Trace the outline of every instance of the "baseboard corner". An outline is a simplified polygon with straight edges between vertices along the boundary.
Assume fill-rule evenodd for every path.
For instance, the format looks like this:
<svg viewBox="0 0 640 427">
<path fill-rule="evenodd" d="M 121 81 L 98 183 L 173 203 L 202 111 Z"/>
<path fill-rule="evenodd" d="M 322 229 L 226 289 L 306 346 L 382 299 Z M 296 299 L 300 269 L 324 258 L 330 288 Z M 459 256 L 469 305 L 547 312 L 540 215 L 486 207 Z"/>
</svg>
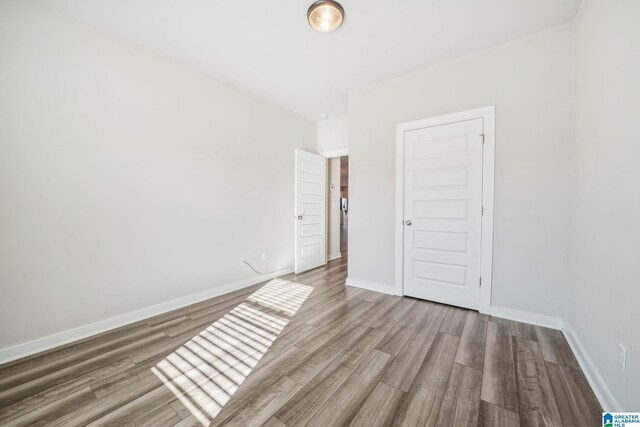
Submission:
<svg viewBox="0 0 640 427">
<path fill-rule="evenodd" d="M 561 318 L 522 310 L 505 307 L 496 306 L 492 306 L 490 312 L 492 316 L 540 326 L 559 330 L 563 330 L 565 323 Z"/>
</svg>

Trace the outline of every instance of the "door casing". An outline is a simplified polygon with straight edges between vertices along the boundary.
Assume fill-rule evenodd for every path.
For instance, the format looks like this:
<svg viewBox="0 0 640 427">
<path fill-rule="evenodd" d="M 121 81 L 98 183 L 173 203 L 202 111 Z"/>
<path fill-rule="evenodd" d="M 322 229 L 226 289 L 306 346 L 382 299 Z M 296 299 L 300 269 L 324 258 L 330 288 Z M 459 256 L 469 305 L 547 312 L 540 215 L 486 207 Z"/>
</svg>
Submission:
<svg viewBox="0 0 640 427">
<path fill-rule="evenodd" d="M 493 249 L 494 176 L 495 154 L 495 106 L 480 108 L 406 123 L 398 124 L 396 130 L 396 183 L 395 248 L 395 295 L 404 295 L 404 195 L 404 132 L 476 119 L 483 119 L 484 139 L 483 147 L 482 196 L 483 213 L 481 221 L 481 281 L 479 300 L 479 313 L 490 314 L 491 310 Z"/>
</svg>

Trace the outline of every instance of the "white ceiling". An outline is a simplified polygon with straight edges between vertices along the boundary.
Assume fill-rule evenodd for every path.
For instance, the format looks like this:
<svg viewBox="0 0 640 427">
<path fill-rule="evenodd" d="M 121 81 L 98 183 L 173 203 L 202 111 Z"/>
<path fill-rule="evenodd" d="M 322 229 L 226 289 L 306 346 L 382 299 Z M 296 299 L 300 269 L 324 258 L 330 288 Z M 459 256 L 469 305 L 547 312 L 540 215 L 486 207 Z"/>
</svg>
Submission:
<svg viewBox="0 0 640 427">
<path fill-rule="evenodd" d="M 315 120 L 323 113 L 333 116 L 347 112 L 348 92 L 366 86 L 533 33 L 572 21 L 582 0 L 342 0 L 346 15 L 344 25 L 334 33 L 320 34 L 311 29 L 306 20 L 306 12 L 311 0 L 45 0 L 60 10 L 116 36 L 183 62 Z"/>
</svg>

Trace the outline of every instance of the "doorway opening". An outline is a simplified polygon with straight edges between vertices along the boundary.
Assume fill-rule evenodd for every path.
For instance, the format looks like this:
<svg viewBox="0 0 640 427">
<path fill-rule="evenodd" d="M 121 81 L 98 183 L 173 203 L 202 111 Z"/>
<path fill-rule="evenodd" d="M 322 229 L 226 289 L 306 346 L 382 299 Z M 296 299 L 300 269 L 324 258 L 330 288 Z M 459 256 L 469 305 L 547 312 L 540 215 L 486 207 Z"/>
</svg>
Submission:
<svg viewBox="0 0 640 427">
<path fill-rule="evenodd" d="M 348 246 L 349 204 L 349 161 L 346 152 L 335 153 L 331 156 L 321 155 L 300 150 L 295 150 L 295 243 L 294 270 L 296 274 L 319 267 L 330 261 L 340 259 L 346 261 Z"/>
<path fill-rule="evenodd" d="M 327 249 L 327 261 L 342 258 L 346 258 L 348 250 L 349 201 L 349 159 L 347 155 L 328 158 L 328 170 L 329 190 L 328 194 Z"/>
</svg>

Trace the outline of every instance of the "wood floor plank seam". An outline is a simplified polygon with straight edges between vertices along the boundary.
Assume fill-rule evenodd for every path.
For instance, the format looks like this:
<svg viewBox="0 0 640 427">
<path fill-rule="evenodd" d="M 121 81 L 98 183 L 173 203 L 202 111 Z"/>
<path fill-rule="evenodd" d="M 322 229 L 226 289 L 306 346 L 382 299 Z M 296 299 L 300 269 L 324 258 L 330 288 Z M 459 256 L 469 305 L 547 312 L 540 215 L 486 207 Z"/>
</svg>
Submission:
<svg viewBox="0 0 640 427">
<path fill-rule="evenodd" d="M 542 425 L 561 426 L 562 422 L 553 390 L 549 381 L 549 375 L 547 371 L 541 349 L 537 341 L 526 340 L 519 337 L 511 337 L 516 344 L 515 358 L 516 370 L 516 378 L 518 393 L 518 402 L 520 421 L 528 425 Z"/>
<path fill-rule="evenodd" d="M 419 319 L 420 326 L 415 328 L 389 367 L 383 378 L 386 383 L 394 386 L 406 392 L 410 389 L 414 381 L 436 338 L 440 332 L 440 328 L 446 314 L 446 307 L 441 305 L 431 304 L 428 309 Z"/>
<path fill-rule="evenodd" d="M 494 405 L 519 414 L 517 394 L 517 386 L 515 366 L 515 352 L 513 348 L 511 323 L 495 322 L 489 318 L 486 330 L 484 359 L 483 364 L 483 372 L 481 384 L 481 399 L 491 399 L 486 401 Z M 509 328 L 502 328 L 508 324 Z M 495 385 L 496 380 L 501 382 Z"/>
<path fill-rule="evenodd" d="M 518 414 L 519 414 L 519 411 L 513 411 L 500 405 L 489 402 L 481 398 L 480 397 L 480 401 L 485 403 L 490 404 L 506 411 L 512 412 Z"/>
<path fill-rule="evenodd" d="M 438 406 L 437 410 L 435 411 L 436 415 L 436 423 L 438 418 L 439 419 L 444 399 L 444 394 L 449 386 L 449 384 L 452 379 L 451 373 L 449 373 L 448 377 L 444 386 L 444 392 L 442 398 L 437 406 Z M 440 331 L 437 333 L 443 335 L 453 338 L 457 338 L 456 346 L 452 354 L 457 354 L 458 349 L 460 345 L 460 337 Z M 455 359 L 451 368 L 452 370 L 456 364 Z M 428 350 L 431 351 L 431 348 Z M 426 362 L 426 355 L 425 360 Z"/>
<path fill-rule="evenodd" d="M 300 410 L 295 408 L 302 407 L 306 413 L 303 424 L 314 415 L 324 403 L 325 399 L 329 399 L 348 377 L 376 346 L 379 341 L 383 336 L 382 332 L 370 327 L 367 332 L 361 335 L 350 347 L 332 361 L 323 372 L 317 375 L 307 383 L 301 392 L 306 391 L 306 395 L 297 396 L 276 414 L 280 414 L 279 419 L 289 424 L 291 412 L 296 413 L 295 424 L 300 424 Z M 311 403 L 307 403 L 309 395 L 314 399 Z"/>
<path fill-rule="evenodd" d="M 480 400 L 480 406 L 478 423 L 478 427 L 509 427 L 521 425 L 520 421 L 520 417 L 518 413 L 515 413 L 494 405 L 486 401 Z"/>
</svg>

